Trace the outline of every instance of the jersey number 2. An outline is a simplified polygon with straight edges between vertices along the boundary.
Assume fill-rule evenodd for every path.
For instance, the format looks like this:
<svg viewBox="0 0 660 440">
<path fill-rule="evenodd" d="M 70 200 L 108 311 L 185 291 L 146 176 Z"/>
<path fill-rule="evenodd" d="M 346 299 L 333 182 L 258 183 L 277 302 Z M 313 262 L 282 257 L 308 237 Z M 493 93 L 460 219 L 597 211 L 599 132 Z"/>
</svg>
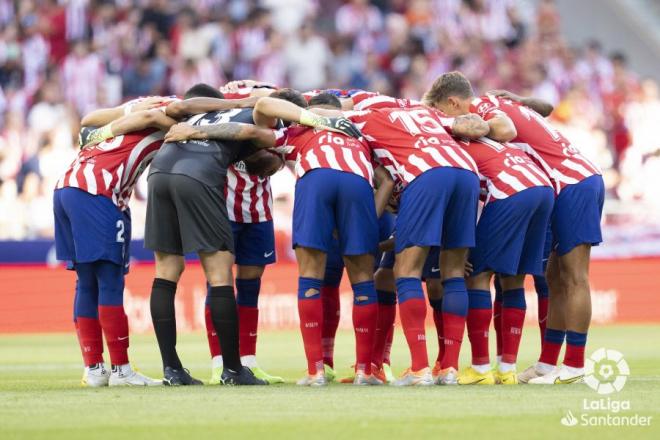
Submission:
<svg viewBox="0 0 660 440">
<path fill-rule="evenodd" d="M 125 228 L 123 220 L 118 220 L 116 224 L 117 230 L 116 238 L 116 242 L 120 243 L 124 243 L 125 242 L 124 235 L 124 230 Z"/>
</svg>

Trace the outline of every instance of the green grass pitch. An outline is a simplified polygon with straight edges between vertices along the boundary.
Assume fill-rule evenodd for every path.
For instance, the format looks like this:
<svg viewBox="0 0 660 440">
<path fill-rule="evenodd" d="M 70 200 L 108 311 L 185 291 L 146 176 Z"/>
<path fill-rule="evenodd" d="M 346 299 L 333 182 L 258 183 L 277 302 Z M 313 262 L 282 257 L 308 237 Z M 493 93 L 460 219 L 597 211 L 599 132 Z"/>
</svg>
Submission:
<svg viewBox="0 0 660 440">
<path fill-rule="evenodd" d="M 623 391 L 609 396 L 611 400 L 629 400 L 631 408 L 618 414 L 653 416 L 651 427 L 624 427 L 562 426 L 559 421 L 569 409 L 576 416 L 585 412 L 595 415 L 606 415 L 605 411 L 583 411 L 583 399 L 593 400 L 602 397 L 585 385 L 541 387 L 435 387 L 424 389 L 398 389 L 391 387 L 356 387 L 335 384 L 323 389 L 299 388 L 292 383 L 304 374 L 304 357 L 299 333 L 294 331 L 263 332 L 260 336 L 258 357 L 262 366 L 271 373 L 283 375 L 289 383 L 281 386 L 242 388 L 211 386 L 186 388 L 116 389 L 84 389 L 79 386 L 81 370 L 77 343 L 73 334 L 57 335 L 0 335 L 0 439 L 170 439 L 232 438 L 285 439 L 299 438 L 364 439 L 368 438 L 413 440 L 425 438 L 503 439 L 566 438 L 631 439 L 660 437 L 660 325 L 593 327 L 587 352 L 603 347 L 622 351 L 632 373 Z M 211 370 L 204 334 L 189 334 L 180 336 L 178 346 L 182 360 L 196 377 L 207 380 Z M 131 346 L 132 361 L 144 373 L 157 377 L 161 368 L 154 335 L 132 337 Z M 534 360 L 538 350 L 538 328 L 527 327 L 523 340 L 518 368 L 524 368 Z M 340 373 L 348 373 L 353 355 L 352 333 L 345 331 L 338 334 L 337 359 Z M 397 374 L 407 366 L 408 356 L 402 334 L 397 330 L 392 364 Z M 462 365 L 467 365 L 469 352 L 467 347 L 462 354 Z M 436 343 L 429 343 L 430 357 L 435 357 Z"/>
</svg>

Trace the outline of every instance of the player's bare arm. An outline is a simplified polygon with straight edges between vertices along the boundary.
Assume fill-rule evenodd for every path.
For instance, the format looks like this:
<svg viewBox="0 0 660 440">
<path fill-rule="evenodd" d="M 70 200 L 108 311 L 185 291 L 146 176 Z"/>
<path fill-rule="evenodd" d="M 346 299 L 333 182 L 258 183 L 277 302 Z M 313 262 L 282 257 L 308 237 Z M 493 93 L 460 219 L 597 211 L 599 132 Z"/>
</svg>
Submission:
<svg viewBox="0 0 660 440">
<path fill-rule="evenodd" d="M 258 97 L 251 97 L 232 100 L 213 98 L 201 97 L 197 97 L 171 103 L 166 108 L 166 114 L 175 119 L 180 119 L 186 116 L 190 115 L 241 108 L 246 108 L 253 107 L 257 101 Z"/>
<path fill-rule="evenodd" d="M 276 137 L 273 130 L 253 125 L 233 122 L 201 126 L 192 126 L 186 123 L 180 123 L 171 127 L 165 138 L 165 142 L 175 142 L 196 139 L 202 140 L 209 139 L 241 141 L 251 141 L 258 148 L 265 149 L 274 147 L 276 143 Z"/>
<path fill-rule="evenodd" d="M 452 133 L 457 136 L 461 136 L 466 138 L 473 139 L 489 135 L 490 131 L 490 125 L 479 116 L 475 114 L 467 114 L 465 115 L 457 116 L 452 125 Z"/>
<path fill-rule="evenodd" d="M 93 126 L 100 127 L 129 114 L 151 109 L 156 108 L 161 106 L 170 99 L 158 96 L 146 98 L 134 104 L 125 104 L 117 107 L 98 109 L 93 111 L 83 117 L 81 121 L 81 126 Z"/>
<path fill-rule="evenodd" d="M 273 119 L 280 119 L 284 121 L 293 122 L 315 128 L 319 128 L 344 134 L 353 137 L 358 138 L 362 135 L 354 124 L 342 116 L 340 111 L 334 110 L 325 110 L 329 112 L 333 112 L 339 117 L 329 117 L 302 108 L 290 102 L 277 98 L 266 97 L 259 99 L 254 108 L 253 117 L 256 124 L 262 126 L 270 124 Z"/>
<path fill-rule="evenodd" d="M 498 90 L 489 91 L 488 94 L 509 99 L 520 103 L 532 109 L 544 117 L 550 116 L 555 107 L 549 102 L 539 98 L 531 97 L 523 97 L 507 90 Z"/>
<path fill-rule="evenodd" d="M 83 148 L 95 145 L 108 139 L 125 134 L 150 128 L 156 128 L 164 131 L 169 129 L 172 125 L 176 124 L 176 120 L 169 117 L 160 109 L 155 108 L 150 110 L 145 110 L 124 116 L 95 130 L 88 136 L 87 141 Z"/>
<path fill-rule="evenodd" d="M 517 132 L 512 120 L 506 114 L 498 114 L 487 121 L 490 130 L 488 136 L 490 138 L 499 142 L 508 142 L 512 140 L 517 136 Z"/>
<path fill-rule="evenodd" d="M 377 216 L 380 217 L 383 213 L 387 206 L 395 185 L 393 180 L 389 174 L 382 166 L 379 166 L 374 169 L 374 179 L 377 190 L 374 195 Z"/>
</svg>

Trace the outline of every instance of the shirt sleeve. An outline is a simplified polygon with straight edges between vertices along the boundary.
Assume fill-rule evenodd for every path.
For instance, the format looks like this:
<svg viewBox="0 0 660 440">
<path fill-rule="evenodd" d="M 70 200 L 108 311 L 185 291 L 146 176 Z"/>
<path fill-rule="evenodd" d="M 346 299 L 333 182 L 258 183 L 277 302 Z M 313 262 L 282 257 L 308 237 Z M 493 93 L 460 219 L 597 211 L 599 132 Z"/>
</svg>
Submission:
<svg viewBox="0 0 660 440">
<path fill-rule="evenodd" d="M 276 141 L 275 146 L 269 150 L 277 153 L 284 156 L 285 160 L 293 160 L 291 157 L 295 155 L 295 147 L 289 144 L 289 137 L 288 128 L 283 128 L 278 130 L 274 130 Z"/>
<path fill-rule="evenodd" d="M 482 97 L 476 98 L 472 101 L 470 107 L 470 111 L 477 114 L 487 121 L 498 115 L 503 113 L 499 108 L 500 104 L 500 100 L 494 96 L 487 95 Z"/>
</svg>

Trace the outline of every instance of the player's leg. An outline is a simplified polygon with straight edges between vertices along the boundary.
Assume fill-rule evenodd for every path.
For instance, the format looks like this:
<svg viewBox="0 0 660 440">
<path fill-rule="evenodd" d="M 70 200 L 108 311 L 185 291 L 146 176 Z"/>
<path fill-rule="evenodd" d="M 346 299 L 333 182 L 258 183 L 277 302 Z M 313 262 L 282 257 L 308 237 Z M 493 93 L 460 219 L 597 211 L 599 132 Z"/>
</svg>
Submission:
<svg viewBox="0 0 660 440">
<path fill-rule="evenodd" d="M 322 344 L 322 330 L 323 308 L 321 297 L 321 287 L 326 258 L 325 252 L 317 249 L 297 246 L 295 251 L 299 269 L 298 290 L 298 309 L 300 320 L 300 326 L 307 362 L 307 376 L 297 383 L 303 385 L 321 386 L 326 384 L 324 370 Z"/>
<path fill-rule="evenodd" d="M 582 380 L 584 373 L 584 354 L 588 330 L 591 319 L 591 297 L 589 283 L 589 264 L 591 247 L 602 242 L 600 223 L 604 200 L 604 184 L 601 176 L 594 175 L 576 184 L 567 186 L 556 199 L 552 222 L 553 233 L 556 243 L 560 284 L 566 296 L 565 310 L 566 342 L 567 346 L 563 364 L 560 368 L 542 377 L 531 379 L 529 383 L 540 384 L 552 383 L 557 384 L 575 383 Z"/>
<path fill-rule="evenodd" d="M 445 350 L 441 362 L 442 370 L 439 375 L 438 384 L 453 384 L 457 383 L 458 360 L 465 326 L 469 303 L 469 299 L 464 277 L 467 258 L 468 249 L 475 246 L 477 208 L 479 188 L 479 182 L 477 176 L 465 170 L 451 169 L 451 174 L 445 179 L 445 183 L 452 189 L 451 197 L 448 201 L 442 227 L 442 243 L 443 249 L 440 254 L 440 272 L 442 277 L 443 293 L 442 313 L 443 317 L 443 333 Z"/>
<path fill-rule="evenodd" d="M 501 361 L 502 345 L 502 331 L 501 333 L 502 323 L 501 317 L 502 309 L 502 289 L 499 275 L 495 274 L 493 281 L 495 292 L 495 297 L 493 303 L 493 323 L 496 339 L 496 362 L 498 365 Z"/>
<path fill-rule="evenodd" d="M 432 370 L 432 374 L 435 380 L 440 370 L 440 362 L 444 354 L 444 343 L 442 315 L 442 304 L 443 290 L 441 281 L 439 247 L 431 247 L 423 268 L 422 277 L 426 284 L 429 303 L 432 309 L 434 323 L 438 344 L 438 354 Z"/>
<path fill-rule="evenodd" d="M 394 380 L 391 372 L 390 355 L 394 330 L 394 325 L 396 317 L 396 302 L 395 282 L 393 270 L 394 260 L 394 252 L 387 252 L 382 255 L 380 266 L 376 271 L 374 275 L 374 281 L 376 290 L 378 297 L 378 322 L 376 330 L 373 353 L 373 363 L 380 380 L 390 383 Z M 382 374 L 378 373 L 382 370 Z"/>
<path fill-rule="evenodd" d="M 353 292 L 353 302 L 352 317 L 355 334 L 356 350 L 355 378 L 353 384 L 364 385 L 383 384 L 380 380 L 373 377 L 371 372 L 375 333 L 378 323 L 378 312 L 377 295 L 374 282 L 375 253 L 378 247 L 378 224 L 372 188 L 368 181 L 361 177 L 353 174 L 335 171 L 338 176 L 338 189 L 335 212 L 335 220 L 338 232 L 339 244 Z"/>
<path fill-rule="evenodd" d="M 526 305 L 524 284 L 525 274 L 512 276 L 500 276 L 500 281 L 502 288 L 502 308 L 501 323 L 502 349 L 501 360 L 498 364 L 496 376 L 498 383 L 505 384 L 517 384 L 516 363 L 526 312 Z"/>
<path fill-rule="evenodd" d="M 56 255 L 58 260 L 66 261 L 68 268 L 76 270 L 77 274 L 74 304 L 74 321 L 85 367 L 82 381 L 83 385 L 96 386 L 104 386 L 108 384 L 109 373 L 106 369 L 103 358 L 103 349 L 102 330 L 98 318 L 98 289 L 92 271 L 85 271 L 84 267 L 76 268 L 74 262 L 76 258 L 73 227 L 69 215 L 68 210 L 79 203 L 74 189 L 64 188 L 55 191 L 53 201 L 54 212 Z M 75 210 L 71 214 L 79 211 Z"/>
<path fill-rule="evenodd" d="M 327 259 L 327 253 L 331 248 L 335 226 L 335 209 L 337 194 L 337 177 L 333 170 L 315 169 L 305 174 L 296 184 L 293 215 L 292 238 L 299 269 L 298 288 L 298 308 L 300 319 L 300 327 L 306 354 L 308 374 L 297 384 L 308 386 L 324 386 L 327 382 L 324 372 L 322 341 L 323 315 L 323 305 L 321 297 L 321 290 Z"/>
<path fill-rule="evenodd" d="M 133 370 L 129 363 L 128 351 L 129 345 L 129 334 L 128 321 L 123 304 L 124 280 L 124 267 L 108 261 L 97 261 L 91 264 L 97 282 L 99 294 L 99 319 L 108 347 L 111 363 L 111 374 L 109 382 L 109 386 L 151 386 L 162 385 L 162 380 L 155 380 L 147 377 Z"/>
<path fill-rule="evenodd" d="M 102 328 L 99 320 L 98 303 L 98 286 L 92 263 L 80 263 L 75 266 L 77 277 L 74 311 L 79 339 L 85 365 L 85 371 L 82 381 L 82 385 L 92 387 L 107 386 L 109 383 L 110 371 L 106 369 L 103 357 L 103 345 Z"/>
<path fill-rule="evenodd" d="M 450 385 L 457 383 L 457 374 L 459 356 L 466 324 L 469 302 L 467 288 L 464 277 L 465 264 L 467 259 L 468 249 L 463 248 L 442 249 L 440 256 L 440 268 L 443 290 L 442 313 L 444 350 L 437 382 L 441 384 Z"/>
<path fill-rule="evenodd" d="M 556 252 L 552 252 L 549 257 L 546 269 L 546 279 L 548 283 L 549 291 L 549 297 L 547 321 L 541 352 L 538 361 L 518 375 L 518 379 L 520 383 L 526 383 L 535 378 L 543 376 L 555 370 L 566 335 L 565 313 L 566 307 L 566 294 L 561 284 L 559 276 L 559 264 Z"/>
<path fill-rule="evenodd" d="M 493 273 L 489 269 L 472 275 L 466 282 L 468 290 L 468 311 L 466 323 L 467 331 L 471 347 L 471 367 L 462 370 L 458 378 L 458 383 L 462 385 L 493 385 L 495 380 L 491 370 L 489 351 L 489 333 L 492 310 L 490 287 L 490 283 Z M 477 247 L 480 242 L 477 237 Z"/>
<path fill-rule="evenodd" d="M 428 294 L 429 303 L 432 309 L 434 325 L 436 332 L 438 347 L 438 354 L 431 373 L 436 380 L 440 369 L 441 361 L 444 354 L 444 339 L 442 315 L 442 300 L 443 292 L 441 280 L 438 276 L 438 278 L 426 278 L 427 296 Z"/>
<path fill-rule="evenodd" d="M 334 349 L 336 333 L 339 325 L 340 315 L 340 304 L 339 289 L 344 269 L 344 263 L 339 248 L 339 243 L 337 239 L 333 239 L 331 249 L 327 254 L 327 258 L 325 272 L 321 289 L 321 296 L 323 307 L 322 341 L 325 370 L 328 381 L 333 381 L 336 375 L 334 371 Z"/>
<path fill-rule="evenodd" d="M 237 241 L 234 233 L 235 243 L 236 267 L 236 299 L 238 307 L 240 349 L 241 363 L 252 370 L 255 376 L 271 384 L 284 382 L 281 377 L 270 375 L 258 365 L 256 357 L 259 312 L 258 303 L 261 286 L 261 281 L 266 265 L 276 263 L 273 221 L 256 223 L 244 224 Z"/>
<path fill-rule="evenodd" d="M 150 293 L 150 312 L 163 364 L 164 376 L 163 384 L 172 386 L 185 385 L 197 385 L 202 383 L 194 378 L 184 369 L 176 349 L 177 337 L 175 309 L 175 296 L 179 279 L 185 268 L 181 231 L 173 187 L 177 185 L 176 178 L 180 176 L 157 173 L 148 177 L 148 187 L 147 211 L 145 227 L 145 247 L 154 251 L 155 257 L 155 276 Z"/>
<path fill-rule="evenodd" d="M 398 385 L 418 384 L 423 385 L 432 384 L 431 372 L 429 368 L 425 329 L 426 305 L 421 279 L 422 268 L 427 256 L 429 247 L 410 246 L 397 253 L 394 269 L 394 274 L 396 282 L 396 288 L 401 324 L 411 354 L 411 370 L 393 384 Z"/>
</svg>

